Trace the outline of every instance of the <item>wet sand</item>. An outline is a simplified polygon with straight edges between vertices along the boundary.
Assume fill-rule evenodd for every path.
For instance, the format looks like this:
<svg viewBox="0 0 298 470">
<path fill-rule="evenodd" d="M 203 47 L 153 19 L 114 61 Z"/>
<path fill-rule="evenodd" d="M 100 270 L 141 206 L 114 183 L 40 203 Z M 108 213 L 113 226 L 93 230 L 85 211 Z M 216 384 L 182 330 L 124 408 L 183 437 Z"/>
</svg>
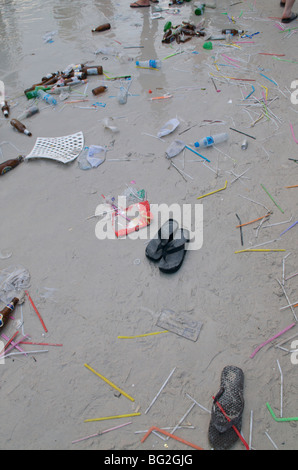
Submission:
<svg viewBox="0 0 298 470">
<path fill-rule="evenodd" d="M 296 35 L 281 30 L 279 3 L 267 0 L 234 4 L 223 0 L 215 9 L 207 8 L 204 15 L 206 33 L 216 35 L 231 24 L 249 35 L 232 46 L 223 41 L 213 41 L 213 50 L 203 49 L 205 38 L 195 38 L 184 44 L 162 44 L 164 22 L 201 21 L 193 12 L 193 2 L 182 4 L 177 13 L 162 10 L 160 19 L 150 17 L 155 8 L 131 10 L 128 2 L 113 1 L 104 3 L 48 2 L 44 8 L 15 3 L 1 13 L 5 49 L 0 67 L 13 118 L 29 104 L 22 91 L 47 73 L 62 69 L 72 63 L 92 63 L 104 66 L 105 77 L 90 77 L 88 84 L 74 90 L 69 99 L 79 99 L 75 91 L 86 92 L 88 101 L 74 104 L 59 102 L 56 108 L 40 103 L 40 113 L 24 121 L 33 134 L 31 138 L 16 133 L 4 118 L 0 120 L 1 161 L 30 153 L 38 137 L 58 137 L 83 132 L 84 144 L 108 147 L 106 161 L 98 167 L 83 172 L 76 161 L 66 164 L 44 159 L 28 160 L 1 178 L 2 222 L 0 251 L 9 250 L 12 256 L 0 260 L 0 269 L 22 266 L 30 272 L 30 294 L 46 326 L 46 333 L 27 297 L 4 333 L 10 338 L 15 332 L 23 313 L 24 324 L 17 338 L 26 333 L 32 342 L 62 344 L 58 346 L 23 345 L 23 350 L 45 350 L 49 352 L 8 357 L 1 367 L 1 440 L 3 449 L 185 450 L 189 447 L 173 439 L 165 441 L 152 433 L 142 444 L 143 431 L 153 426 L 174 428 L 187 413 L 183 424 L 191 428 L 177 429 L 174 434 L 207 450 L 211 448 L 207 438 L 210 414 L 197 405 L 187 414 L 193 402 L 189 396 L 211 411 L 212 396 L 218 392 L 222 368 L 231 364 L 242 368 L 245 378 L 242 434 L 248 443 L 252 423 L 252 447 L 257 450 L 282 449 L 297 450 L 297 428 L 294 422 L 275 422 L 265 404 L 269 402 L 278 418 L 280 414 L 281 367 L 283 379 L 283 417 L 297 416 L 297 366 L 288 352 L 275 346 L 284 340 L 283 348 L 291 349 L 291 336 L 298 334 L 294 308 L 281 309 L 296 300 L 297 245 L 294 227 L 281 235 L 297 218 L 296 188 L 285 188 L 296 183 L 296 144 L 289 124 L 297 131 L 297 104 L 291 102 L 291 82 L 297 79 Z M 98 240 L 96 210 L 103 202 L 102 195 L 119 197 L 128 185 L 145 190 L 149 204 L 203 205 L 203 247 L 187 251 L 182 267 L 176 274 L 166 275 L 145 257 L 146 238 Z M 156 324 L 163 308 L 203 323 L 197 342 L 171 332 L 121 340 L 118 336 L 136 336 L 163 330 Z M 181 139 L 190 147 L 202 137 L 228 131 L 229 141 L 201 152 L 210 164 L 186 149 L 172 160 L 176 169 L 164 155 L 172 140 Z M 106 79 L 118 75 L 132 75 L 127 103 L 121 106 L 116 99 L 120 82 Z M 165 59 L 158 71 L 135 68 L 135 60 L 154 58 Z M 163 125 L 174 117 L 180 121 L 177 129 L 161 140 L 155 137 Z M 126 398 L 83 365 L 87 364 L 134 399 Z M 249 357 L 257 347 L 293 323 L 293 328 Z M 129 422 L 128 426 L 76 443 L 72 441 Z M 270 212 L 270 216 L 243 227 L 242 246 L 236 213 L 243 224 L 262 217 Z M 135 413 L 139 416 L 90 422 L 84 420 Z M 110 21 L 111 30 L 94 35 L 91 28 Z M 102 83 L 109 87 L 104 94 L 94 98 L 91 90 Z M 114 47 L 119 55 L 93 54 L 101 47 Z M 103 126 L 103 120 L 111 117 L 119 132 L 114 133 Z M 285 251 L 235 253 L 255 246 L 259 248 Z M 144 413 L 174 368 L 173 374 L 148 412 Z M 45 43 L 42 36 L 53 30 L 53 42 Z M 240 440 L 232 449 L 245 450 Z M 223 190 L 200 199 L 196 199 L 226 186 Z M 158 220 L 153 220 L 151 230 L 158 229 Z M 170 99 L 150 100 L 168 94 Z M 245 137 L 249 147 L 240 149 Z M 168 2 L 160 1 L 159 6 L 166 7 Z"/>
</svg>

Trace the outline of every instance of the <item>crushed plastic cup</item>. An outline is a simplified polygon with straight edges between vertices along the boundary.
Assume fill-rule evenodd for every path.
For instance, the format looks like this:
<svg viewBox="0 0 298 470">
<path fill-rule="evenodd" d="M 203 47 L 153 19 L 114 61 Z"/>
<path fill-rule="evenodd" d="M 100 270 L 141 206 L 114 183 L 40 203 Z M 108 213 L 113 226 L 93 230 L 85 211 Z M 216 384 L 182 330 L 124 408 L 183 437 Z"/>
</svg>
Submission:
<svg viewBox="0 0 298 470">
<path fill-rule="evenodd" d="M 101 146 L 90 145 L 87 157 L 87 161 L 89 162 L 92 167 L 97 167 L 105 161 L 106 157 L 106 148 L 105 148 Z"/>
<path fill-rule="evenodd" d="M 177 128 L 180 123 L 178 119 L 174 118 L 174 119 L 169 120 L 160 130 L 157 135 L 160 138 L 171 133 Z"/>
</svg>

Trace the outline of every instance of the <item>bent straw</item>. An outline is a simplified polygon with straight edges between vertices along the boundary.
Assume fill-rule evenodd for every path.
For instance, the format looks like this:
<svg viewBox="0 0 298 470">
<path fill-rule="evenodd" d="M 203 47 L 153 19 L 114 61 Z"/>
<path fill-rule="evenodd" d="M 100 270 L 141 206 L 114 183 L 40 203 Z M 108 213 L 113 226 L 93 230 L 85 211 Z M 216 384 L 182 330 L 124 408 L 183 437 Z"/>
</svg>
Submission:
<svg viewBox="0 0 298 470">
<path fill-rule="evenodd" d="M 298 142 L 296 138 L 295 138 L 293 126 L 290 122 L 290 127 L 293 138 L 296 144 L 298 144 Z"/>
<path fill-rule="evenodd" d="M 266 405 L 271 415 L 275 421 L 279 422 L 283 422 L 298 421 L 298 417 L 280 418 L 276 417 L 276 416 L 268 402 L 267 401 Z"/>
<path fill-rule="evenodd" d="M 236 426 L 233 425 L 232 427 L 233 429 L 236 433 L 240 439 L 242 443 L 243 443 L 247 450 L 250 450 L 250 448 L 243 437 L 242 436 Z M 231 420 L 227 415 L 218 401 L 214 402 L 216 403 L 220 410 L 223 414 L 229 423 Z M 215 398 L 213 395 L 213 400 L 215 400 Z"/>
<path fill-rule="evenodd" d="M 142 414 L 139 412 L 136 413 L 133 413 L 118 415 L 111 416 L 98 418 L 91 419 L 87 419 L 83 421 L 86 422 L 93 422 L 112 419 L 117 419 L 127 417 L 129 417 L 138 416 Z"/>
<path fill-rule="evenodd" d="M 195 449 L 200 450 L 205 450 L 197 445 L 185 440 L 170 433 L 169 433 L 166 431 L 157 427 L 158 426 L 152 426 L 141 440 L 142 444 L 144 442 L 151 433 L 151 432 L 156 431 L 157 431 L 180 442 L 185 444 Z"/>
<path fill-rule="evenodd" d="M 134 402 L 135 401 L 132 397 L 122 390 L 117 386 L 109 380 L 97 372 L 91 367 L 87 364 L 85 362 L 84 366 L 92 372 L 103 380 L 113 388 L 115 389 L 123 395 L 130 400 Z"/>
<path fill-rule="evenodd" d="M 228 182 L 226 180 L 224 187 L 216 190 L 209 193 L 207 193 L 204 195 L 197 197 L 197 199 L 200 199 L 213 194 L 223 190 L 226 189 L 227 185 Z"/>
<path fill-rule="evenodd" d="M 295 323 L 293 323 L 280 332 L 275 335 L 258 346 L 250 356 L 250 358 L 252 358 L 256 355 L 258 351 L 266 345 L 268 344 L 280 336 L 284 333 L 286 332 L 296 325 L 296 321 Z"/>
</svg>

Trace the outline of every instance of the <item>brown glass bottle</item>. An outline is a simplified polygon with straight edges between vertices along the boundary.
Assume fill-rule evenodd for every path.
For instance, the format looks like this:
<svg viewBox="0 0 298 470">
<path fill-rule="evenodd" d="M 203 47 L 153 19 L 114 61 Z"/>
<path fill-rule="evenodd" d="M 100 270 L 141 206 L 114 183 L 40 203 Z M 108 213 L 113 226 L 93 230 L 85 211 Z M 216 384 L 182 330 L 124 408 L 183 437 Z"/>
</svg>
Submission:
<svg viewBox="0 0 298 470">
<path fill-rule="evenodd" d="M 101 86 L 94 88 L 92 91 L 93 95 L 98 95 L 104 92 L 105 90 L 106 92 L 107 87 L 105 86 Z"/>
<path fill-rule="evenodd" d="M 234 36 L 234 35 L 238 35 L 238 34 L 240 35 L 244 33 L 244 31 L 243 30 L 229 29 L 223 29 L 222 32 L 222 34 L 230 34 Z"/>
<path fill-rule="evenodd" d="M 14 168 L 20 164 L 25 159 L 21 156 L 18 157 L 14 159 L 10 159 L 0 164 L 0 175 L 2 175 L 6 173 Z"/>
<path fill-rule="evenodd" d="M 11 313 L 12 312 L 19 301 L 19 299 L 15 297 L 16 298 L 13 298 L 11 302 L 8 304 L 6 306 L 3 310 L 0 311 L 0 328 L 3 328 L 7 322 Z"/>
<path fill-rule="evenodd" d="M 106 23 L 106 24 L 101 25 L 93 29 L 92 28 L 92 32 L 100 32 L 105 31 L 110 29 L 111 27 L 110 23 Z"/>
<path fill-rule="evenodd" d="M 32 133 L 27 129 L 25 125 L 18 120 L 16 119 L 12 119 L 10 122 L 10 123 L 18 132 L 23 133 L 26 135 L 31 136 L 32 136 Z"/>
<path fill-rule="evenodd" d="M 101 66 L 85 66 L 82 68 L 82 72 L 84 72 L 88 75 L 102 75 L 103 73 L 103 67 Z"/>
<path fill-rule="evenodd" d="M 5 101 L 1 103 L 1 109 L 3 113 L 5 118 L 8 118 L 9 117 L 9 113 L 10 109 L 8 104 L 7 101 Z"/>
</svg>

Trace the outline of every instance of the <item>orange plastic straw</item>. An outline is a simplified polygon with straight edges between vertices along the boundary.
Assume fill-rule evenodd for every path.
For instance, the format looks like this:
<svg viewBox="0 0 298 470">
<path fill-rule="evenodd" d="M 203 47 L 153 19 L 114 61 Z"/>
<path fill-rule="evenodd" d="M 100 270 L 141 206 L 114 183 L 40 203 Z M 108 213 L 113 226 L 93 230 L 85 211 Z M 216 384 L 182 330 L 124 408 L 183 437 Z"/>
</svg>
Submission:
<svg viewBox="0 0 298 470">
<path fill-rule="evenodd" d="M 204 450 L 204 449 L 179 437 L 172 434 L 155 426 L 152 426 L 141 440 L 141 442 L 144 442 L 147 438 L 151 432 L 155 430 L 165 435 L 174 439 L 191 447 L 198 450 Z"/>
<path fill-rule="evenodd" d="M 248 445 L 242 436 L 237 428 L 233 425 L 232 427 L 242 442 L 248 451 L 250 449 Z M 231 420 L 226 414 L 221 405 L 220 405 L 217 400 L 216 403 L 218 406 L 220 410 L 224 415 L 226 419 L 227 419 L 229 423 Z M 213 395 L 213 400 L 215 400 L 215 398 Z"/>
<path fill-rule="evenodd" d="M 267 213 L 266 215 L 255 219 L 249 222 L 238 225 L 235 227 L 237 228 L 251 224 L 264 218 L 269 216 L 271 214 Z"/>
<path fill-rule="evenodd" d="M 33 301 L 30 296 L 28 291 L 25 290 L 25 292 L 31 304 L 39 319 L 46 333 L 47 331 L 48 333 L 48 330 L 45 325 L 43 320 L 36 307 Z"/>
</svg>

